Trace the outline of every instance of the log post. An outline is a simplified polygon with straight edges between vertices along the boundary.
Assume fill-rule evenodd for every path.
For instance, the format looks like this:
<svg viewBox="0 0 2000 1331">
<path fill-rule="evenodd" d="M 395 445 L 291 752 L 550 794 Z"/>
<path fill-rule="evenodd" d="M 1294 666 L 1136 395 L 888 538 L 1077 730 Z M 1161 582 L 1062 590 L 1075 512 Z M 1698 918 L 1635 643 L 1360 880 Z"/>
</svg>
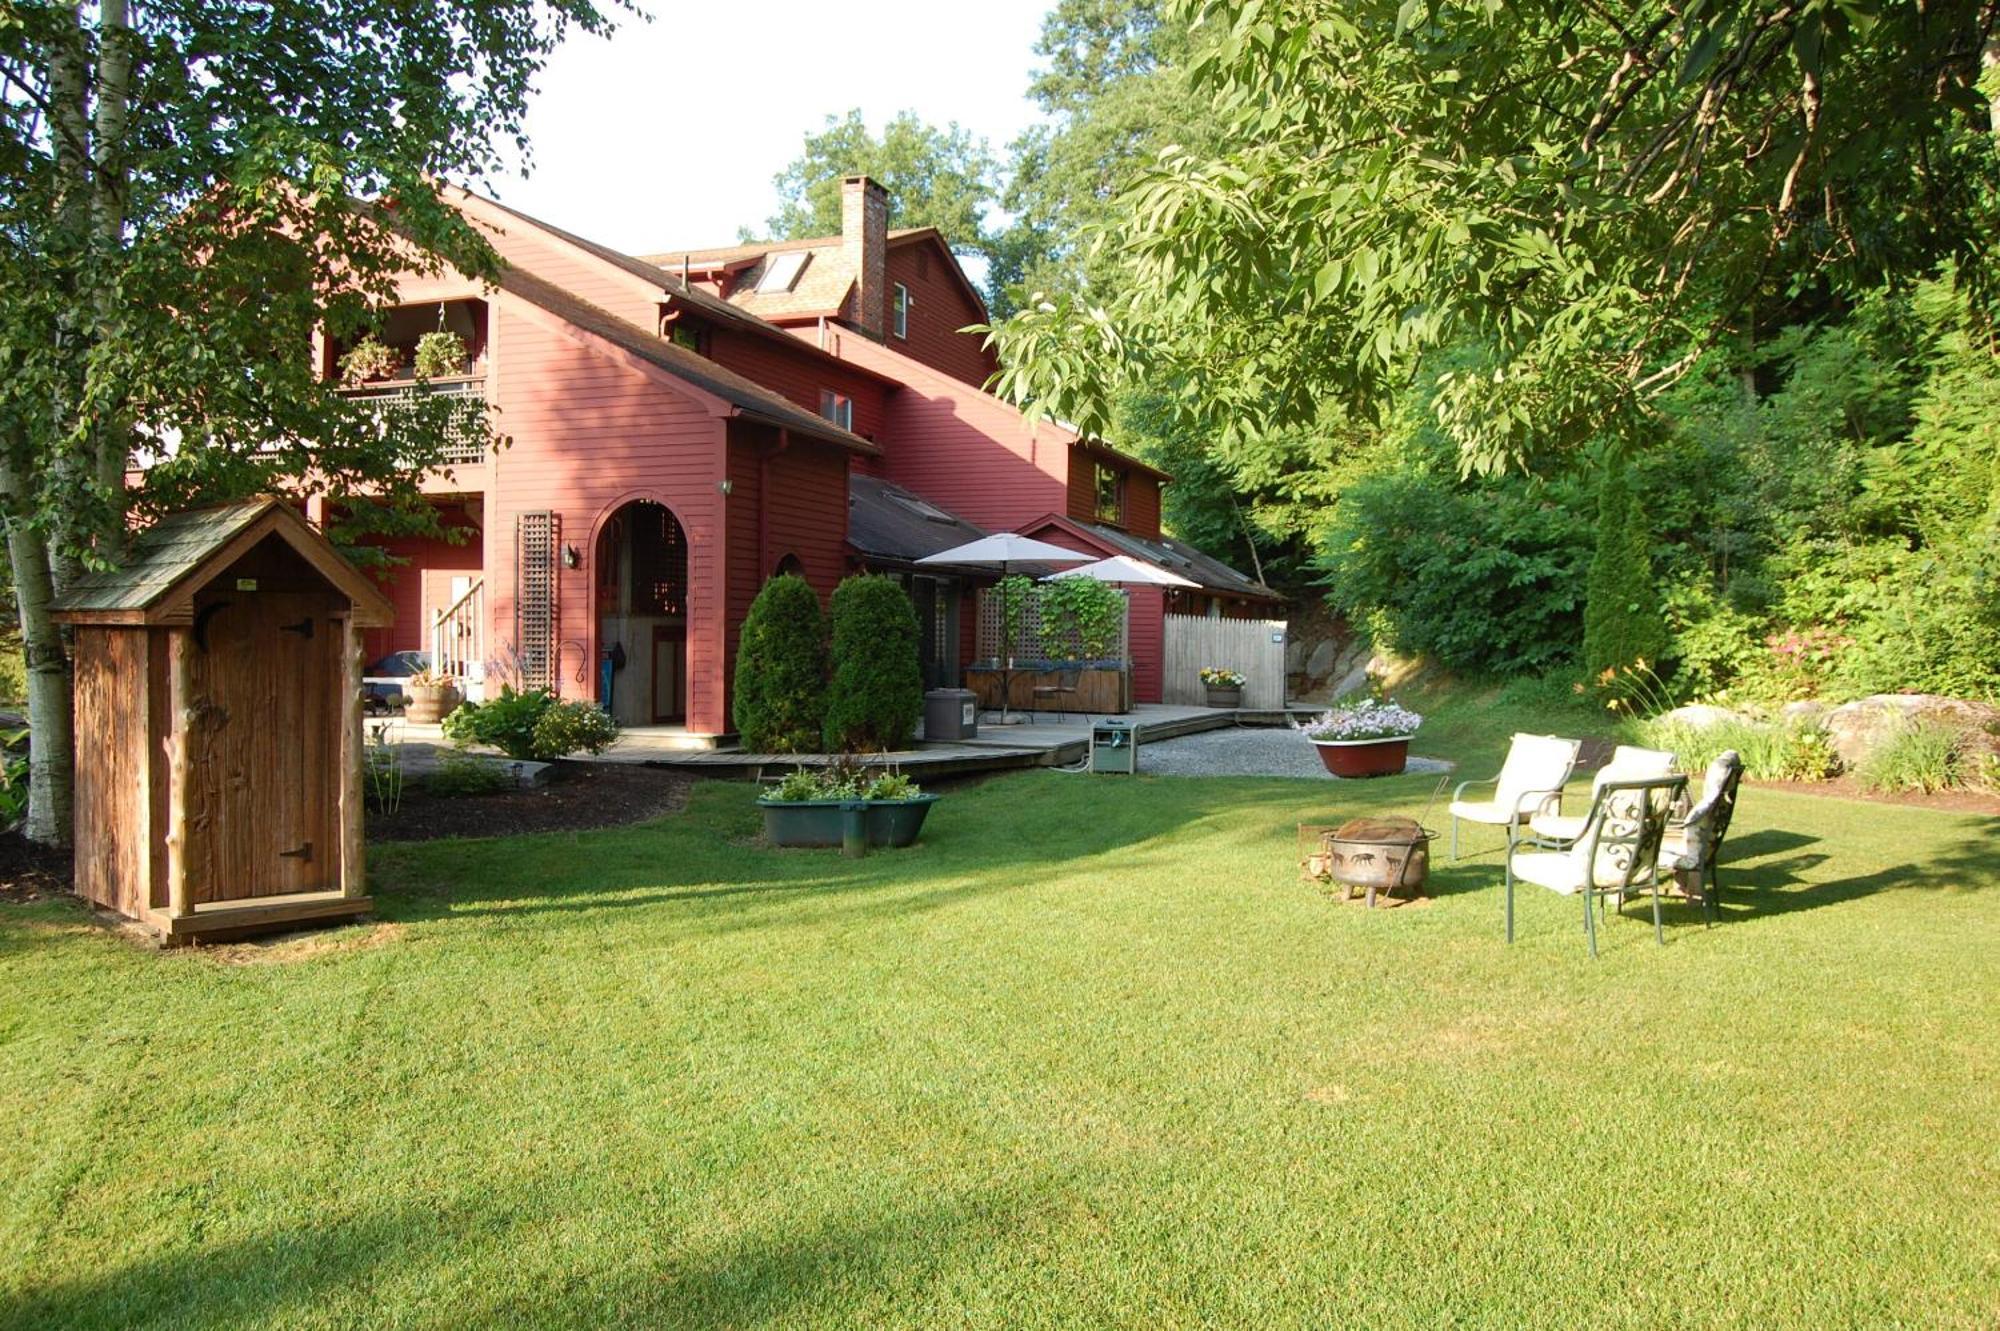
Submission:
<svg viewBox="0 0 2000 1331">
<path fill-rule="evenodd" d="M 169 917 L 178 919 L 192 913 L 187 838 L 192 728 L 195 723 L 189 655 L 190 631 L 176 628 L 168 635 L 169 699 L 167 849 L 166 873 Z"/>
<path fill-rule="evenodd" d="M 341 618 L 341 765 L 339 805 L 340 833 L 340 886 L 343 896 L 356 899 L 366 895 L 364 846 L 365 826 L 363 774 L 365 762 L 363 714 L 361 701 L 363 653 L 360 631 L 351 613 Z"/>
</svg>

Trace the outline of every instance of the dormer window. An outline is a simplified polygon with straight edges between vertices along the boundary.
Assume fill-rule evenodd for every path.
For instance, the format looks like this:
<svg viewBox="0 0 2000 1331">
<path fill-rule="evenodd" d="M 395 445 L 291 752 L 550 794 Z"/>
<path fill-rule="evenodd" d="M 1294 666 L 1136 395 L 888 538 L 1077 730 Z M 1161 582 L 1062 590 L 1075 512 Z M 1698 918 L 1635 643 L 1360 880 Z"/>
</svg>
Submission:
<svg viewBox="0 0 2000 1331">
<path fill-rule="evenodd" d="M 908 316 L 911 300 L 908 288 L 899 282 L 893 285 L 892 326 L 895 337 L 908 339 Z"/>
<path fill-rule="evenodd" d="M 767 294 L 787 292 L 793 289 L 810 255 L 808 251 L 795 251 L 769 256 L 755 288 L 756 294 Z"/>
<path fill-rule="evenodd" d="M 850 396 L 828 389 L 822 390 L 819 415 L 844 430 L 853 431 L 853 403 Z"/>
<path fill-rule="evenodd" d="M 1100 463 L 1095 468 L 1095 513 L 1098 520 L 1115 525 L 1122 524 L 1124 474 L 1122 470 Z"/>
</svg>

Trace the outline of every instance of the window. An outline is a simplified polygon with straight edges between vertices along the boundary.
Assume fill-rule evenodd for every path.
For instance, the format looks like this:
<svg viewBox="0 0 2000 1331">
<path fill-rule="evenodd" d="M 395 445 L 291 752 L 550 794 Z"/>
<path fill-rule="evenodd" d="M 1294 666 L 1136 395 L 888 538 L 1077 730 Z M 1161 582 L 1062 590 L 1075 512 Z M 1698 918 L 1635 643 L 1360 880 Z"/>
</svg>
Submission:
<svg viewBox="0 0 2000 1331">
<path fill-rule="evenodd" d="M 841 428 L 851 431 L 853 427 L 853 404 L 850 396 L 827 389 L 822 390 L 820 404 L 820 415 Z"/>
<path fill-rule="evenodd" d="M 908 288 L 900 283 L 893 285 L 893 329 L 895 337 L 908 339 L 908 315 L 911 301 Z"/>
<path fill-rule="evenodd" d="M 1114 524 L 1122 523 L 1122 504 L 1124 475 L 1122 471 L 1100 463 L 1095 468 L 1095 512 L 1098 520 Z"/>
<path fill-rule="evenodd" d="M 810 255 L 808 251 L 796 251 L 768 256 L 755 290 L 759 294 L 791 291 Z"/>
<path fill-rule="evenodd" d="M 671 327 L 670 338 L 673 343 L 698 354 L 706 354 L 704 330 L 700 326 L 692 324 L 683 319 L 675 322 Z"/>
</svg>

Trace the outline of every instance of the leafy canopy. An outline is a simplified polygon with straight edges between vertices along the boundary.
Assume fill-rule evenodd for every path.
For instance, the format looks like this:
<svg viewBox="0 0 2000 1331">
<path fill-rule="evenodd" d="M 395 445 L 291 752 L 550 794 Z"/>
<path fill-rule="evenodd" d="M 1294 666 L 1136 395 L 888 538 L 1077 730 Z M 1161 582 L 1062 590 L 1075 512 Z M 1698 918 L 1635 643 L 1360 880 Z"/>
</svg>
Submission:
<svg viewBox="0 0 2000 1331">
<path fill-rule="evenodd" d="M 941 130 L 922 121 L 914 112 L 904 111 L 888 121 L 879 137 L 869 129 L 858 107 L 841 116 L 828 115 L 821 131 L 806 135 L 803 152 L 774 177 L 782 205 L 765 223 L 771 239 L 796 239 L 840 234 L 841 228 L 841 180 L 848 175 L 869 174 L 888 192 L 888 218 L 890 227 L 937 227 L 959 252 L 980 253 L 989 241 L 985 213 L 997 193 L 997 165 L 985 141 L 953 123 Z"/>
</svg>

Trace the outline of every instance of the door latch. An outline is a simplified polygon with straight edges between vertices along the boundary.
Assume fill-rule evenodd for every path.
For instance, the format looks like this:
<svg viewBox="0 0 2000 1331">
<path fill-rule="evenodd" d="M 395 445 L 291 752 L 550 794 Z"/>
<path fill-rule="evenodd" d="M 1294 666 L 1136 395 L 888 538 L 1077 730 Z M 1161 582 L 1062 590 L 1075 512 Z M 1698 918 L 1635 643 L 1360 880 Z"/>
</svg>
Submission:
<svg viewBox="0 0 2000 1331">
<path fill-rule="evenodd" d="M 293 858 L 311 862 L 313 846 L 309 840 L 295 848 L 279 852 L 281 858 Z"/>
<path fill-rule="evenodd" d="M 305 638 L 310 639 L 314 637 L 314 621 L 309 617 L 296 623 L 281 626 L 280 631 L 292 633 L 296 633 Z"/>
</svg>

